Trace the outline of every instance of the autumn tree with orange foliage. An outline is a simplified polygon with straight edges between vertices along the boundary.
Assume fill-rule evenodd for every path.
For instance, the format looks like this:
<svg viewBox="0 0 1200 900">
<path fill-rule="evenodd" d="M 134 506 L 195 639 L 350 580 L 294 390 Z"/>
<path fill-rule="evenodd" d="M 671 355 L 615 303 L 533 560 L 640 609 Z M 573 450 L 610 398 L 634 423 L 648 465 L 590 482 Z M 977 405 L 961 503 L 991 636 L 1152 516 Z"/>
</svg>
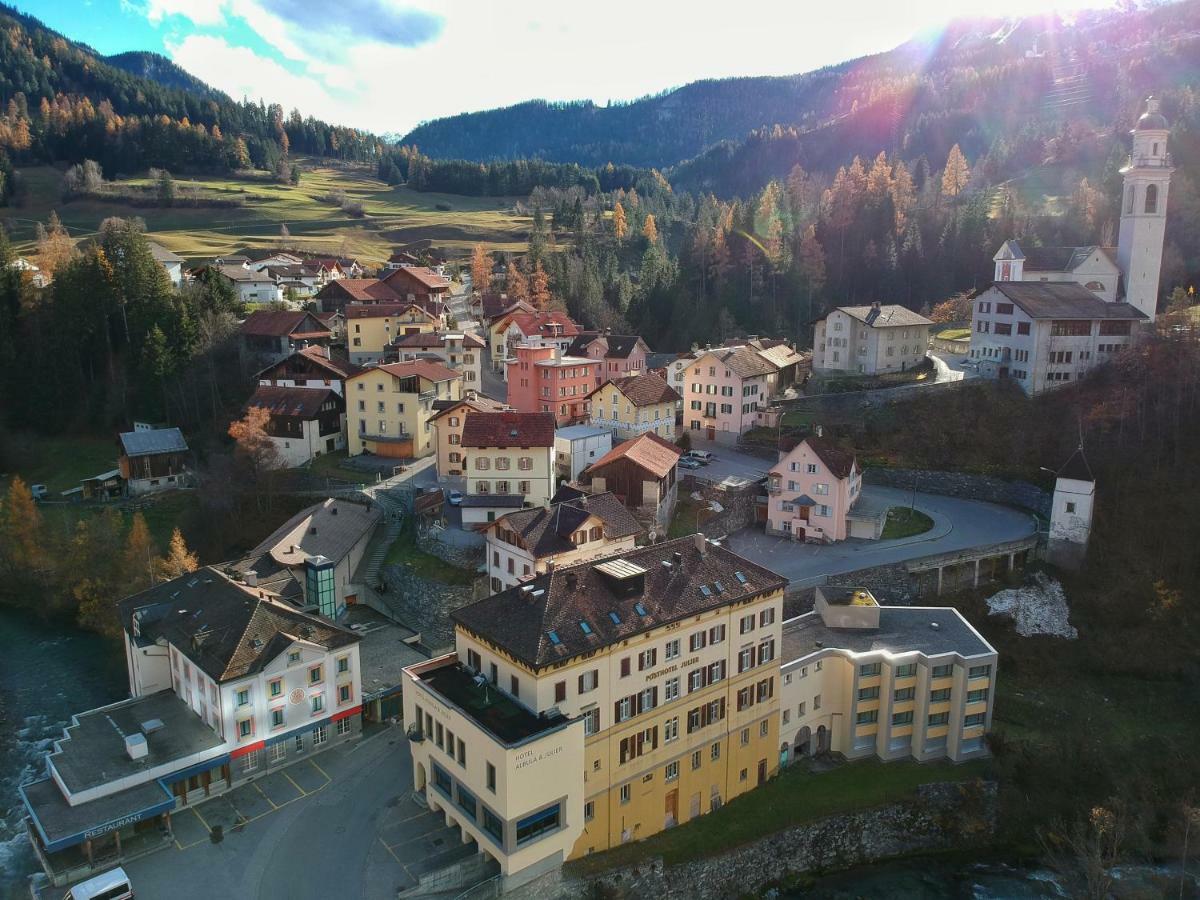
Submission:
<svg viewBox="0 0 1200 900">
<path fill-rule="evenodd" d="M 470 266 L 473 293 L 481 294 L 487 291 L 489 287 L 493 263 L 491 255 L 486 252 L 482 244 L 476 244 L 473 250 Z"/>
</svg>

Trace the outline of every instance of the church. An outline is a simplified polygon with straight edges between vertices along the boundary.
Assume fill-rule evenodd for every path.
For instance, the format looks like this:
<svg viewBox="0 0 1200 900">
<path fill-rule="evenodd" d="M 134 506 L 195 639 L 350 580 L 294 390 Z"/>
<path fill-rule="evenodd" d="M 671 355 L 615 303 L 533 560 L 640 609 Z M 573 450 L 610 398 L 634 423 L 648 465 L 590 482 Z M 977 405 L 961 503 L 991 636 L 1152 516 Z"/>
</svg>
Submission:
<svg viewBox="0 0 1200 900">
<path fill-rule="evenodd" d="M 1155 319 L 1164 241 L 1167 193 L 1173 169 L 1167 147 L 1169 127 L 1152 96 L 1133 130 L 1132 154 L 1122 173 L 1125 182 L 1117 247 L 1022 247 L 1017 240 L 1007 240 L 995 256 L 994 283 L 973 298 L 970 356 L 982 376 L 1015 381 L 1030 396 L 1079 380 L 1092 367 L 1102 363 L 1135 341 L 1140 326 Z"/>
</svg>

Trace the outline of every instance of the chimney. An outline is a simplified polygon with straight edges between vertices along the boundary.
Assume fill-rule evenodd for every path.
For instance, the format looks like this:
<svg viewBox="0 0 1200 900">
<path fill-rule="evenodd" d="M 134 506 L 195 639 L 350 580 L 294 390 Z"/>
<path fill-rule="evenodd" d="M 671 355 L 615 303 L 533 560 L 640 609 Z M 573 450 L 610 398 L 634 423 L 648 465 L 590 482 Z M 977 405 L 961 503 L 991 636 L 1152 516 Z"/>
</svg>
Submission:
<svg viewBox="0 0 1200 900">
<path fill-rule="evenodd" d="M 566 572 L 565 577 L 566 585 L 567 589 L 573 591 L 577 587 L 578 581 L 577 573 L 573 572 Z"/>
<path fill-rule="evenodd" d="M 673 553 L 673 561 L 676 566 L 682 566 L 682 552 L 677 551 Z"/>
<path fill-rule="evenodd" d="M 823 437 L 823 426 L 819 424 L 814 427 L 815 435 L 818 437 Z"/>
<path fill-rule="evenodd" d="M 244 581 L 247 586 L 253 587 L 257 586 L 257 572 L 254 570 L 247 570 L 244 574 Z"/>
<path fill-rule="evenodd" d="M 880 309 L 881 305 L 879 301 L 874 301 L 872 304 L 872 308 L 878 310 Z"/>
<path fill-rule="evenodd" d="M 145 758 L 148 754 L 148 746 L 145 736 L 139 732 L 135 732 L 124 737 L 125 748 L 128 755 L 131 760 L 137 760 Z"/>
<path fill-rule="evenodd" d="M 705 554 L 706 547 L 705 546 L 705 536 L 701 533 L 697 533 L 692 536 L 697 550 L 700 552 L 702 559 Z"/>
</svg>

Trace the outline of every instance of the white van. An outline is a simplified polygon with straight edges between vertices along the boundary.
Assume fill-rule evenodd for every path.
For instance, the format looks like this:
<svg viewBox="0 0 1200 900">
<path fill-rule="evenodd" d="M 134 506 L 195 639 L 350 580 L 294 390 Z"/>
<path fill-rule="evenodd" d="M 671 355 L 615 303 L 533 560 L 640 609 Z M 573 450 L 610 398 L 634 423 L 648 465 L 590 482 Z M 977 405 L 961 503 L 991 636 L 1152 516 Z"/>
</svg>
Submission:
<svg viewBox="0 0 1200 900">
<path fill-rule="evenodd" d="M 689 458 L 698 462 L 706 466 L 714 457 L 714 456 L 711 452 L 702 450 L 691 450 L 686 454 Z"/>
<path fill-rule="evenodd" d="M 134 896 L 128 877 L 122 868 L 118 867 L 73 886 L 64 896 L 64 900 L 126 900 Z"/>
</svg>

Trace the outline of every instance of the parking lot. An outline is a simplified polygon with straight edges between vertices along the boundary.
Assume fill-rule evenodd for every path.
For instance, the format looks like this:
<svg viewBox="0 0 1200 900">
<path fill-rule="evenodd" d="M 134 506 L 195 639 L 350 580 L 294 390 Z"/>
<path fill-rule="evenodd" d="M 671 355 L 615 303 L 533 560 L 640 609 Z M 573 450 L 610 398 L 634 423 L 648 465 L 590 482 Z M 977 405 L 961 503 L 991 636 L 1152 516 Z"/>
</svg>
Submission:
<svg viewBox="0 0 1200 900">
<path fill-rule="evenodd" d="M 691 474 L 703 479 L 719 482 L 728 477 L 733 477 L 756 480 L 765 476 L 775 461 L 740 452 L 731 446 L 708 441 L 692 439 L 692 450 L 712 452 L 713 458 L 709 463 L 697 469 L 679 468 L 679 474 Z"/>
<path fill-rule="evenodd" d="M 241 785 L 228 793 L 197 806 L 188 806 L 176 812 L 172 817 L 172 829 L 177 849 L 183 850 L 212 841 L 213 832 L 223 835 L 233 832 L 302 798 L 320 791 L 330 783 L 331 779 L 315 760 L 306 760 L 281 770 L 271 772 L 249 783 Z"/>
</svg>

